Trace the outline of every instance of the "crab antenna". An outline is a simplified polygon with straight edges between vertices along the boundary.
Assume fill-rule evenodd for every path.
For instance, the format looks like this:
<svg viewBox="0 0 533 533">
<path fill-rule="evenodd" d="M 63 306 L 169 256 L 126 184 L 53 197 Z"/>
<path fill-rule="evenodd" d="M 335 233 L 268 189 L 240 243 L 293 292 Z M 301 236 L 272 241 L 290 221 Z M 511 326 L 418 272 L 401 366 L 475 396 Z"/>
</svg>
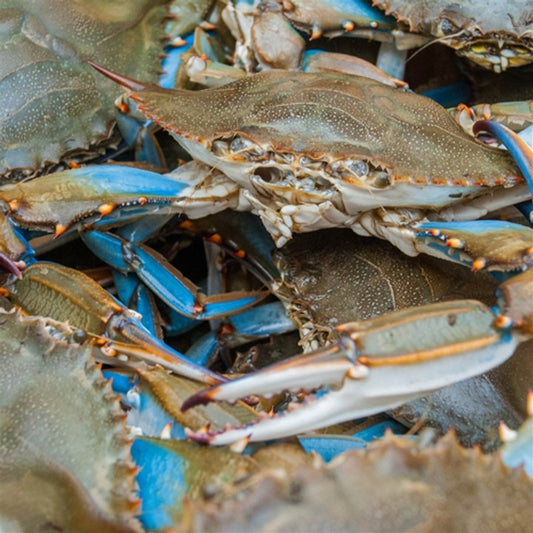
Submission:
<svg viewBox="0 0 533 533">
<path fill-rule="evenodd" d="M 452 38 L 461 36 L 466 32 L 463 29 L 453 34 L 447 35 L 442 36 L 429 41 L 419 48 L 406 59 L 406 63 L 408 62 L 425 49 L 430 46 L 436 43 L 443 42 Z"/>
<path fill-rule="evenodd" d="M 129 90 L 134 91 L 142 91 L 152 87 L 152 84 L 146 84 L 134 79 L 118 73 L 97 64 L 91 61 L 88 61 L 89 65 L 99 72 L 120 85 Z"/>
</svg>

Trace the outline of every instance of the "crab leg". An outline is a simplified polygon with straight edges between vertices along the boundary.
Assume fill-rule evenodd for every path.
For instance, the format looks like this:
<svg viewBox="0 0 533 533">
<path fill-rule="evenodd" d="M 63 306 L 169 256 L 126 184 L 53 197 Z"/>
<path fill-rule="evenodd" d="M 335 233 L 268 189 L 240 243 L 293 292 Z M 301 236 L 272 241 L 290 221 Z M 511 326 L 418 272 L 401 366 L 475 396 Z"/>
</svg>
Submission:
<svg viewBox="0 0 533 533">
<path fill-rule="evenodd" d="M 525 141 L 520 138 L 516 133 L 506 126 L 497 122 L 488 120 L 479 120 L 473 126 L 474 135 L 484 131 L 488 132 L 495 136 L 499 141 L 505 145 L 515 160 L 528 184 L 533 194 L 533 162 L 532 151 Z"/>
<path fill-rule="evenodd" d="M 223 325 L 218 331 L 210 331 L 199 338 L 185 353 L 188 358 L 200 364 L 207 363 L 212 355 L 218 350 L 220 350 L 221 344 L 225 347 L 231 348 L 273 335 L 277 335 L 295 330 L 297 325 L 288 317 L 285 308 L 281 302 L 277 301 L 255 307 L 231 316 L 224 320 Z"/>
<path fill-rule="evenodd" d="M 146 120 L 143 115 L 136 110 L 136 104 L 125 95 L 121 95 L 115 102 L 115 118 L 122 137 L 128 146 L 135 150 L 135 161 L 142 162 L 147 162 L 161 168 L 165 168 L 165 161 L 163 152 L 155 136 L 154 131 L 158 128 L 150 120 Z"/>
<path fill-rule="evenodd" d="M 73 326 L 81 329 L 90 335 L 97 337 L 107 336 L 107 345 L 108 351 L 134 355 L 151 364 L 158 364 L 176 373 L 204 383 L 213 384 L 224 382 L 225 378 L 188 360 L 185 356 L 167 346 L 153 336 L 142 326 L 136 313 L 124 307 L 108 294 L 101 286 L 79 271 L 51 263 L 36 263 L 25 270 L 22 279 L 15 281 L 10 291 L 10 300 L 28 314 L 39 316 L 47 316 L 59 321 L 67 321 Z"/>
<path fill-rule="evenodd" d="M 503 143 L 514 158 L 529 186 L 530 191 L 533 195 L 533 152 L 531 148 L 522 138 L 509 128 L 495 121 L 481 120 L 474 124 L 473 131 L 476 134 L 486 131 L 492 134 L 502 143 Z M 529 220 L 533 226 L 533 201 L 528 202 L 522 202 L 518 207 Z"/>
<path fill-rule="evenodd" d="M 187 185 L 177 179 L 134 168 L 111 165 L 100 165 L 56 173 L 40 179 L 3 188 L 0 192 L 0 203 L 4 204 L 9 218 L 22 227 L 52 231 L 59 237 L 75 224 L 91 222 L 96 227 L 116 224 L 149 212 L 161 213 L 160 217 L 176 208 L 173 204 Z M 252 305 L 266 295 L 264 291 L 235 293 L 209 298 L 199 292 L 198 288 L 186 279 L 161 256 L 150 251 L 141 244 L 128 243 L 116 236 L 109 234 L 99 237 L 97 232 L 89 232 L 84 239 L 99 256 L 123 272 L 134 272 L 159 294 L 161 298 L 179 312 L 197 319 L 212 318 L 241 310 Z M 4 261 L 5 267 L 13 269 L 9 262 Z M 6 223 L 4 233 L 11 227 Z M 13 246 L 6 242 L 6 247 Z"/>
<path fill-rule="evenodd" d="M 417 239 L 428 248 L 428 252 L 434 255 L 440 254 L 443 258 L 468 265 L 475 271 L 484 270 L 503 273 L 520 271 L 533 265 L 533 229 L 521 225 L 499 220 L 481 220 L 479 221 L 447 222 L 430 222 L 418 225 Z"/>
<path fill-rule="evenodd" d="M 253 305 L 266 296 L 266 291 L 238 291 L 209 297 L 202 293 L 191 281 L 186 278 L 160 254 L 139 243 L 128 242 L 116 235 L 92 231 L 82 232 L 82 239 L 98 257 L 123 273 L 133 272 L 168 305 L 185 316 L 200 320 L 215 318 L 243 310 Z"/>
<path fill-rule="evenodd" d="M 294 390 L 313 388 L 321 384 L 336 385 L 340 388 L 281 416 L 265 418 L 255 424 L 241 428 L 232 428 L 218 433 L 190 432 L 189 437 L 200 442 L 218 445 L 228 444 L 243 438 L 255 441 L 288 436 L 389 409 L 439 388 L 484 372 L 502 363 L 512 354 L 519 341 L 519 337 L 497 327 L 493 312 L 478 301 L 445 302 L 398 311 L 368 321 L 349 323 L 338 328 L 342 340 L 334 346 L 283 362 L 243 378 L 195 394 L 184 403 L 183 409 L 221 399 L 232 401 L 251 394 L 268 394 L 285 389 Z"/>
<path fill-rule="evenodd" d="M 0 204 L 3 204 L 7 216 L 17 225 L 24 228 L 55 232 L 56 237 L 60 236 L 75 224 L 81 221 L 106 220 L 115 224 L 119 221 L 131 219 L 147 212 L 163 211 L 179 198 L 181 193 L 187 185 L 171 177 L 135 168 L 116 165 L 99 165 L 64 171 L 42 177 L 38 179 L 6 186 L 0 190 Z"/>
<path fill-rule="evenodd" d="M 136 311 L 142 316 L 141 323 L 152 333 L 161 339 L 161 328 L 163 324 L 160 313 L 157 307 L 153 293 L 135 274 L 122 272 L 113 267 L 112 273 L 113 281 L 119 300 L 127 307 Z M 129 240 L 142 241 L 152 236 L 163 227 L 175 216 L 172 212 L 167 215 L 146 215 L 124 226 L 120 226 L 115 229 L 115 233 Z M 178 315 L 192 327 L 197 324 L 195 320 L 186 318 Z M 83 238 L 83 231 L 79 234 Z"/>
<path fill-rule="evenodd" d="M 322 2 L 299 1 L 295 2 L 287 2 L 283 4 L 284 14 L 299 29 L 311 34 L 311 39 L 315 39 L 321 36 L 324 31 L 337 31 L 342 30 L 348 32 L 361 29 L 387 31 L 395 29 L 397 25 L 395 19 L 376 8 L 369 6 L 367 2 L 357 0 L 348 2 L 344 0 L 334 0 L 326 3 Z"/>
<path fill-rule="evenodd" d="M 434 251 L 446 258 L 469 265 L 474 270 L 486 269 L 495 272 L 519 271 L 533 266 L 533 230 L 524 226 L 500 220 L 480 220 L 478 221 L 448 222 L 431 222 L 419 224 L 417 237 L 420 242 L 428 247 L 428 252 Z M 517 134 L 507 127 L 494 121 L 482 120 L 475 123 L 473 127 L 473 133 L 488 132 L 497 137 L 507 148 L 514 158 L 531 190 L 533 193 L 533 151 Z"/>
</svg>

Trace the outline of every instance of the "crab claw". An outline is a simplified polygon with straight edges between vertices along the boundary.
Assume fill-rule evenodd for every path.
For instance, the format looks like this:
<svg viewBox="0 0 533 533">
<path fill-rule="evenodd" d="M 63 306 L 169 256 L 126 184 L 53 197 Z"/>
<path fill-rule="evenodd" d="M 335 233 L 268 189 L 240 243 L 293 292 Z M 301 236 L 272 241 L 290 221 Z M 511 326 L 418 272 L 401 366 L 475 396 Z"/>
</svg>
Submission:
<svg viewBox="0 0 533 533">
<path fill-rule="evenodd" d="M 533 229 L 526 227 L 522 225 L 500 220 L 480 220 L 476 221 L 430 222 L 419 224 L 417 236 L 420 243 L 420 250 L 425 250 L 422 245 L 427 246 L 429 253 L 440 254 L 444 258 L 464 264 L 471 267 L 473 271 L 484 270 L 501 273 L 510 272 L 514 273 L 533 266 Z"/>
<path fill-rule="evenodd" d="M 520 271 L 533 266 L 533 230 L 522 225 L 499 220 L 480 220 L 478 221 L 446 222 L 430 222 L 418 225 L 419 230 L 417 237 L 421 243 L 419 250 L 439 254 L 446 258 L 471 266 L 472 270 L 488 270 L 496 272 Z M 477 134 L 488 132 L 504 144 L 517 163 L 529 187 L 531 194 L 533 194 L 533 151 L 517 134 L 507 127 L 494 121 L 480 120 L 473 125 L 473 132 Z M 528 213 L 533 224 L 533 212 L 529 201 Z M 427 246 L 426 251 L 422 246 Z"/>
<path fill-rule="evenodd" d="M 244 396 L 256 393 L 254 386 L 259 385 L 258 393 L 264 396 L 271 395 L 285 389 L 289 390 L 296 385 L 299 390 L 316 388 L 325 385 L 331 385 L 341 383 L 344 377 L 354 366 L 355 347 L 351 339 L 343 337 L 332 346 L 317 350 L 312 353 L 297 356 L 259 371 L 250 376 L 228 382 L 226 387 L 216 386 L 206 390 L 200 391 L 187 399 L 182 406 L 183 411 L 198 405 L 204 405 L 216 400 L 236 401 Z"/>
<path fill-rule="evenodd" d="M 515 132 L 502 124 L 494 121 L 486 120 L 479 120 L 473 126 L 473 131 L 476 135 L 482 132 L 487 132 L 495 136 L 499 141 L 505 145 L 515 160 L 528 184 L 533 194 L 533 154 L 532 150 L 525 141 L 520 138 Z"/>
<path fill-rule="evenodd" d="M 533 150 L 519 135 L 507 127 L 497 122 L 488 120 L 480 120 L 473 125 L 473 130 L 474 134 L 478 135 L 483 132 L 487 132 L 494 136 L 504 145 L 515 160 L 521 171 L 529 187 L 532 196 L 533 194 Z M 523 204 L 519 208 L 533 225 L 533 202 L 528 202 Z"/>
<path fill-rule="evenodd" d="M 21 271 L 17 263 L 4 253 L 0 252 L 0 269 L 5 272 L 13 274 L 20 280 L 22 276 Z"/>
<path fill-rule="evenodd" d="M 197 442 L 215 445 L 229 444 L 238 441 L 258 441 L 289 436 L 376 413 L 392 408 L 442 387 L 482 373 L 502 363 L 512 354 L 519 340 L 510 331 L 499 329 L 491 310 L 478 301 L 443 302 L 394 312 L 370 320 L 345 324 L 338 328 L 342 340 L 333 346 L 277 364 L 246 377 L 199 392 L 188 399 L 183 405 L 183 409 L 221 399 L 232 401 L 251 394 L 266 395 L 282 390 L 299 390 L 326 384 L 340 387 L 298 408 L 272 417 L 265 417 L 251 425 L 214 432 L 188 432 L 188 436 Z"/>
</svg>

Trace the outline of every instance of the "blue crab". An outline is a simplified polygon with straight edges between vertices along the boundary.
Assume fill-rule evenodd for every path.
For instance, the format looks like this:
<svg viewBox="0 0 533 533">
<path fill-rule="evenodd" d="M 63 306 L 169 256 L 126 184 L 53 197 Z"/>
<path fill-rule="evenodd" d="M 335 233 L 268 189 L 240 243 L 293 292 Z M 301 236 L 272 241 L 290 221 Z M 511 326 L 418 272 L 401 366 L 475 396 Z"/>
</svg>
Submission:
<svg viewBox="0 0 533 533">
<path fill-rule="evenodd" d="M 400 0 L 373 0 L 373 11 L 368 2 L 362 0 L 325 2 L 321 0 L 305 1 L 296 0 L 284 1 L 267 0 L 257 3 L 257 10 L 261 15 L 255 15 L 250 34 L 256 57 L 267 56 L 280 45 L 271 42 L 275 33 L 270 33 L 270 39 L 254 39 L 254 35 L 274 28 L 279 33 L 285 19 L 298 29 L 310 34 L 313 40 L 324 34 L 330 37 L 344 34 L 386 41 L 394 41 L 399 48 L 412 48 L 430 40 L 452 47 L 461 56 L 484 68 L 499 73 L 511 67 L 519 67 L 533 62 L 533 19 L 530 7 L 526 1 L 498 3 L 486 10 L 486 4 L 476 1 L 450 3 L 439 0 L 424 1 Z M 279 14 L 275 25 L 270 21 L 274 14 Z M 413 34 L 419 37 L 418 43 Z"/>
<path fill-rule="evenodd" d="M 287 314 L 298 327 L 301 347 L 305 353 L 338 339 L 337 325 L 345 322 L 366 320 L 399 309 L 441 301 L 467 298 L 480 300 L 489 306 L 495 305 L 498 282 L 489 274 L 471 271 L 463 266 L 424 255 L 408 257 L 383 240 L 359 236 L 347 229 L 330 229 L 296 235 L 286 246 L 274 252 L 272 265 L 268 260 L 275 246 L 256 218 L 250 213 L 227 212 L 190 222 L 191 225 L 205 227 L 209 236 L 215 231 L 224 248 L 237 246 L 245 252 L 245 263 L 251 265 L 265 283 L 285 306 Z M 502 419 L 513 428 L 518 427 L 522 416 L 523 395 L 532 385 L 528 355 L 533 345 L 532 341 L 521 344 L 508 361 L 494 370 L 452 385 L 389 411 L 390 415 L 409 427 L 421 424 L 432 427 L 444 434 L 449 427 L 454 427 L 460 442 L 468 447 L 478 443 L 486 451 L 498 445 L 498 424 Z M 276 337 L 266 344 L 256 344 L 248 351 L 239 354 L 232 368 L 239 372 L 253 372 L 279 359 L 282 352 L 288 357 L 297 352 L 296 339 L 292 336 Z M 233 342 L 233 328 L 241 329 L 240 321 L 228 316 L 224 346 Z M 242 239 L 243 229 L 253 237 L 252 243 Z M 290 347 L 284 350 L 282 343 L 290 340 Z M 271 401 L 279 403 L 280 395 L 275 395 Z M 329 428 L 326 433 L 334 433 L 335 429 Z M 291 395 L 283 394 L 282 401 Z M 255 319 L 255 330 L 260 327 Z M 342 290 L 338 289 L 342 279 Z"/>
<path fill-rule="evenodd" d="M 253 516 L 271 525 L 271 517 L 285 529 L 294 527 L 294 510 L 319 509 L 324 527 L 336 527 L 340 519 L 375 523 L 374 513 L 366 514 L 361 498 L 369 497 L 375 508 L 382 506 L 383 486 L 388 484 L 406 500 L 397 504 L 411 510 L 410 502 L 419 502 L 421 483 L 431 500 L 421 513 L 385 513 L 380 524 L 384 529 L 445 516 L 449 525 L 469 523 L 497 528 L 503 523 L 519 528 L 528 523 L 531 482 L 520 469 L 510 470 L 501 463 L 520 462 L 520 441 L 526 448 L 530 433 L 525 426 L 513 449 L 491 457 L 459 447 L 451 434 L 428 448 L 420 438 L 417 442 L 388 435 L 364 451 L 348 452 L 326 466 L 293 443 L 264 447 L 251 456 L 235 454 L 228 450 L 203 448 L 175 439 L 134 436 L 125 424 L 125 413 L 92 357 L 96 355 L 94 347 L 76 344 L 77 333 L 63 323 L 35 317 L 21 317 L 19 313 L 0 313 L 2 328 L 0 355 L 3 369 L 2 426 L 0 494 L 0 521 L 4 528 L 34 531 L 52 527 L 73 531 L 102 531 L 125 532 L 179 527 L 187 531 L 193 515 L 197 530 L 233 528 L 240 524 L 249 529 L 250 506 L 235 507 L 226 499 L 233 494 L 260 494 L 268 482 L 266 498 L 252 499 L 266 513 Z M 464 488 L 483 487 L 490 490 L 475 490 L 471 501 L 476 503 L 464 513 L 464 496 L 453 499 Z M 324 499 L 323 482 L 342 505 L 332 510 Z M 170 377 L 159 368 L 142 374 L 157 374 L 147 380 L 168 381 Z M 301 484 L 303 488 L 298 503 L 285 491 Z M 346 492 L 346 479 L 361 478 L 354 497 L 352 487 Z M 113 389 L 121 377 L 114 372 Z M 464 484 L 465 472 L 474 485 Z M 41 387 L 34 387 L 37 373 Z M 343 498 L 349 493 L 355 500 Z"/>
<path fill-rule="evenodd" d="M 510 67 L 518 67 L 531 63 L 533 59 L 533 18 L 530 6 L 526 1 L 505 2 L 492 4 L 488 10 L 485 3 L 474 1 L 450 3 L 438 1 L 429 2 L 401 0 L 376 0 L 374 4 L 408 25 L 410 31 L 434 36 L 438 42 L 445 44 L 455 49 L 458 54 L 487 69 L 500 73 Z"/>
<path fill-rule="evenodd" d="M 432 221 L 440 216 L 456 218 L 469 206 L 468 217 L 481 208 L 483 216 L 500 194 L 505 197 L 520 180 L 507 155 L 484 148 L 477 163 L 469 155 L 450 160 L 449 145 L 433 145 L 436 155 L 428 147 L 440 128 L 450 132 L 456 154 L 463 153 L 464 146 L 482 148 L 480 144 L 459 130 L 451 120 L 441 118 L 440 108 L 426 100 L 362 78 L 266 72 L 217 89 L 191 94 L 184 91 L 166 92 L 100 69 L 131 90 L 140 110 L 172 132 L 178 141 L 196 158 L 220 170 L 241 188 L 239 202 L 244 198 L 261 217 L 280 246 L 292 232 L 344 224 L 359 232 L 385 236 L 410 254 L 422 251 L 443 255 L 441 242 L 456 252 L 456 260 L 470 262 L 475 270 L 517 270 L 532 264 L 533 241 L 530 229 L 498 222 L 458 224 Z M 444 338 L 461 328 L 446 329 L 452 316 L 465 321 L 466 338 L 446 339 L 440 349 L 435 338 L 428 339 L 428 352 L 464 352 L 464 356 L 494 366 L 485 357 L 489 345 L 506 360 L 520 340 L 521 333 L 512 338 L 493 329 L 494 315 L 480 304 L 464 303 L 404 312 L 365 325 L 361 323 L 338 330 L 345 335 L 336 347 L 316 356 L 317 361 L 327 360 L 332 354 L 365 351 L 385 324 L 392 339 L 396 320 L 400 337 L 425 327 L 436 328 Z M 375 411 L 374 400 L 355 400 L 368 373 L 366 366 L 345 361 L 331 371 L 338 377 L 354 372 L 337 397 L 333 394 L 297 416 L 301 425 L 294 426 L 294 417 L 288 416 L 238 431 L 219 435 L 194 435 L 200 440 L 220 444 L 244 436 L 260 439 L 283 435 Z M 421 134 L 419 125 L 411 139 L 407 122 L 403 123 L 402 135 L 430 155 L 427 160 L 397 146 L 401 141 L 389 133 L 405 115 L 402 101 L 414 119 L 424 112 L 432 118 L 427 134 Z M 195 396 L 185 407 L 213 399 L 234 399 L 243 392 L 238 381 Z M 438 360 L 422 365 L 420 379 L 428 392 L 448 379 Z M 243 381 L 249 394 L 257 382 L 262 393 L 270 393 L 268 371 Z M 341 403 L 340 397 L 357 407 L 334 418 L 326 406 Z M 530 309 L 527 303 L 512 306 L 526 317 L 513 317 L 513 323 L 522 325 L 527 333 Z M 314 381 L 320 363 L 310 367 L 309 383 L 301 373 L 295 383 L 304 387 L 319 384 Z M 292 365 L 282 364 L 272 375 L 277 388 L 282 373 L 291 383 Z M 511 252 L 482 244 L 511 236 Z M 394 406 L 419 393 L 412 395 L 392 394 L 385 402 Z M 493 124 L 478 123 L 476 128 L 494 130 L 504 138 L 508 134 Z M 531 176 L 528 154 L 518 161 L 526 176 Z M 363 123 L 362 119 L 378 101 L 382 109 Z M 204 120 L 194 123 L 194 106 L 204 111 Z M 224 102 L 224 110 L 218 107 L 206 115 L 215 98 Z M 474 197 L 492 185 L 491 199 Z M 373 373 L 386 375 L 391 360 L 385 364 Z M 389 128 L 384 127 L 383 107 L 388 112 Z M 473 323 L 489 329 L 473 333 Z M 531 197 L 526 185 L 521 200 Z M 519 281 L 504 286 L 504 291 L 519 285 Z M 494 165 L 494 179 L 487 165 L 490 160 Z M 530 290 L 530 280 L 525 278 L 526 293 Z M 305 365 L 294 364 L 296 374 Z M 318 130 L 330 139 L 317 138 Z M 423 313 L 432 325 L 424 326 Z M 289 135 L 297 134 L 297 147 Z M 417 237 L 404 239 L 411 230 Z M 469 345 L 469 337 L 480 339 Z M 369 380 L 369 390 L 377 386 Z M 440 156 L 443 165 L 435 167 Z M 428 375 L 439 376 L 431 381 Z"/>
<path fill-rule="evenodd" d="M 347 226 L 360 233 L 385 237 L 411 255 L 423 251 L 448 258 L 471 262 L 474 268 L 501 271 L 529 266 L 533 257 L 531 230 L 522 226 L 498 222 L 464 222 L 459 226 L 445 220 L 480 217 L 499 207 L 528 199 L 531 193 L 511 155 L 469 137 L 441 107 L 427 99 L 357 76 L 271 71 L 250 76 L 223 87 L 198 92 L 165 90 L 95 67 L 130 90 L 141 111 L 170 131 L 196 161 L 182 167 L 169 179 L 155 176 L 150 194 L 131 191 L 129 198 L 113 199 L 125 184 L 107 182 L 112 195 L 105 202 L 96 196 L 88 210 L 75 202 L 60 221 L 62 230 L 86 216 L 114 214 L 116 207 L 136 208 L 141 204 L 201 216 L 227 207 L 251 210 L 259 215 L 279 246 L 288 240 L 293 231 L 308 231 L 324 227 Z M 512 335 L 494 324 L 495 315 L 481 303 L 467 301 L 405 311 L 375 321 L 339 329 L 342 341 L 314 357 L 319 360 L 341 355 L 341 362 L 332 364 L 333 381 L 349 376 L 342 390 L 316 404 L 332 406 L 338 419 L 390 407 L 446 384 L 484 371 L 507 359 L 521 338 L 517 327 Z M 405 347 L 406 352 L 422 350 L 429 358 L 405 355 L 407 380 L 387 398 L 380 396 L 380 375 L 390 387 L 396 375 L 389 346 L 378 348 L 380 362 L 374 378 L 368 380 L 370 355 L 354 363 L 351 354 L 377 342 L 378 332 L 385 328 L 401 345 L 423 327 L 439 334 Z M 252 438 L 266 438 L 335 420 L 329 414 L 318 421 L 290 427 L 289 415 L 280 424 L 284 429 L 261 432 L 270 422 L 254 425 Z M 9 199 L 9 190 L 2 194 L 8 216 L 19 224 L 26 207 L 23 183 L 17 202 Z M 188 405 L 220 397 L 233 398 L 240 393 L 241 381 L 196 396 Z M 515 305 L 511 295 L 513 317 L 506 323 L 524 326 L 527 336 L 531 311 L 528 303 Z M 531 175 L 527 158 L 516 140 L 507 141 L 526 177 Z M 202 436 L 198 439 L 221 444 L 248 433 L 245 429 L 219 437 Z M 309 379 L 302 373 L 297 386 L 317 385 L 316 366 L 307 364 Z M 70 186 L 68 175 L 58 178 L 60 198 Z M 340 412 L 339 396 L 348 398 L 357 407 Z M 357 406 L 358 390 L 377 395 Z M 503 236 L 512 238 L 508 247 L 490 246 Z M 490 123 L 481 123 L 476 127 L 494 129 L 505 138 L 509 135 Z M 521 282 L 517 279 L 502 289 L 509 292 Z M 47 224 L 57 228 L 57 214 Z M 164 192 L 156 192 L 160 183 L 164 183 Z M 269 373 L 258 376 L 260 383 Z"/>
<path fill-rule="evenodd" d="M 0 425 L 2 436 L 0 444 L 0 523 L 5 531 L 31 531 L 46 530 L 131 532 L 139 530 L 135 517 L 139 504 L 135 486 L 136 467 L 130 455 L 131 436 L 124 422 L 124 416 L 118 401 L 93 358 L 96 349 L 88 344 L 80 346 L 75 331 L 65 324 L 40 317 L 23 317 L 19 312 L 1 313 L 0 354 L 2 369 L 0 383 L 3 393 L 0 403 L 2 414 Z M 34 382 L 38 374 L 40 383 Z"/>
<path fill-rule="evenodd" d="M 467 220 L 484 216 L 492 210 L 528 199 L 531 193 L 510 156 L 502 151 L 486 146 L 464 133 L 443 108 L 426 98 L 398 90 L 367 78 L 336 74 L 268 71 L 244 78 L 225 86 L 202 91 L 168 90 L 146 85 L 101 67 L 94 67 L 130 90 L 141 111 L 168 130 L 195 159 L 220 172 L 207 172 L 203 184 L 199 175 L 191 184 L 190 194 L 206 196 L 201 214 L 209 214 L 208 197 L 218 194 L 210 213 L 225 208 L 249 209 L 259 215 L 279 247 L 288 241 L 292 233 L 330 227 L 346 226 L 361 234 L 387 238 L 411 256 L 426 248 L 406 229 L 417 222 L 432 220 Z M 199 199 L 195 197 L 190 203 L 191 211 Z M 181 205 L 186 211 L 190 207 L 185 199 Z"/>
<path fill-rule="evenodd" d="M 105 249 L 106 258 L 125 273 L 134 272 L 155 289 L 163 300 L 191 321 L 209 319 L 239 311 L 251 305 L 266 295 L 265 291 L 238 291 L 218 297 L 208 297 L 163 258 L 140 243 L 128 242 L 117 235 L 89 230 L 86 225 L 91 223 L 94 228 L 121 225 L 146 213 L 145 205 L 151 208 L 151 213 L 165 210 L 172 194 L 178 194 L 180 187 L 175 180 L 133 168 L 102 165 L 91 169 L 79 169 L 47 175 L 36 180 L 5 186 L 1 193 L 3 205 L 11 211 L 11 220 L 21 228 L 44 231 L 55 231 L 56 237 L 78 229 L 80 219 L 84 238 L 98 253 Z M 36 261 L 31 249 L 24 250 L 28 243 L 7 223 L 4 230 L 9 239 L 4 239 L 5 251 L 15 257 L 23 251 L 22 274 L 17 271 L 17 266 L 7 254 L 3 259 L 18 278 L 8 283 L 8 291 L 12 302 L 30 314 L 41 316 L 51 316 L 58 320 L 67 320 L 93 338 L 102 338 L 110 355 L 132 356 L 153 364 L 158 363 L 175 372 L 209 383 L 224 381 L 222 377 L 188 360 L 161 342 L 141 324 L 139 315 L 118 301 L 82 272 L 56 264 Z M 115 206 L 121 207 L 115 213 L 110 215 Z M 160 216 L 164 223 L 167 217 Z"/>
</svg>

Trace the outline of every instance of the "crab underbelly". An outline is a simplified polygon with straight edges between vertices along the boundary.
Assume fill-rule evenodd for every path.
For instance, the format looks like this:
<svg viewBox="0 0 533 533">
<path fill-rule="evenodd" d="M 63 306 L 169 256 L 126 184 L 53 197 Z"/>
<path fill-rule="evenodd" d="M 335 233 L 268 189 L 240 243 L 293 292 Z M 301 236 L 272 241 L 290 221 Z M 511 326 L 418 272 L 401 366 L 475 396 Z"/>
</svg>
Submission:
<svg viewBox="0 0 533 533">
<path fill-rule="evenodd" d="M 323 170 L 301 169 L 290 164 L 280 165 L 263 161 L 225 159 L 218 157 L 197 141 L 175 136 L 182 146 L 196 159 L 223 173 L 251 195 L 268 201 L 271 206 L 279 208 L 289 205 L 319 204 L 330 201 L 337 210 L 348 216 L 352 216 L 382 207 L 425 209 L 435 211 L 464 204 L 479 196 L 496 195 L 504 191 L 504 187 L 490 187 L 450 185 L 432 185 L 429 178 L 427 183 L 416 183 L 403 179 L 385 187 L 373 187 L 362 182 L 357 184 L 353 180 L 336 177 Z"/>
<path fill-rule="evenodd" d="M 338 182 L 337 187 L 341 195 L 345 210 L 349 214 L 354 214 L 380 207 L 404 207 L 437 210 L 450 205 L 461 203 L 480 194 L 480 187 L 452 186 L 441 186 L 423 185 L 408 183 L 398 183 L 386 189 L 375 189 L 356 187 L 348 183 Z"/>
</svg>

